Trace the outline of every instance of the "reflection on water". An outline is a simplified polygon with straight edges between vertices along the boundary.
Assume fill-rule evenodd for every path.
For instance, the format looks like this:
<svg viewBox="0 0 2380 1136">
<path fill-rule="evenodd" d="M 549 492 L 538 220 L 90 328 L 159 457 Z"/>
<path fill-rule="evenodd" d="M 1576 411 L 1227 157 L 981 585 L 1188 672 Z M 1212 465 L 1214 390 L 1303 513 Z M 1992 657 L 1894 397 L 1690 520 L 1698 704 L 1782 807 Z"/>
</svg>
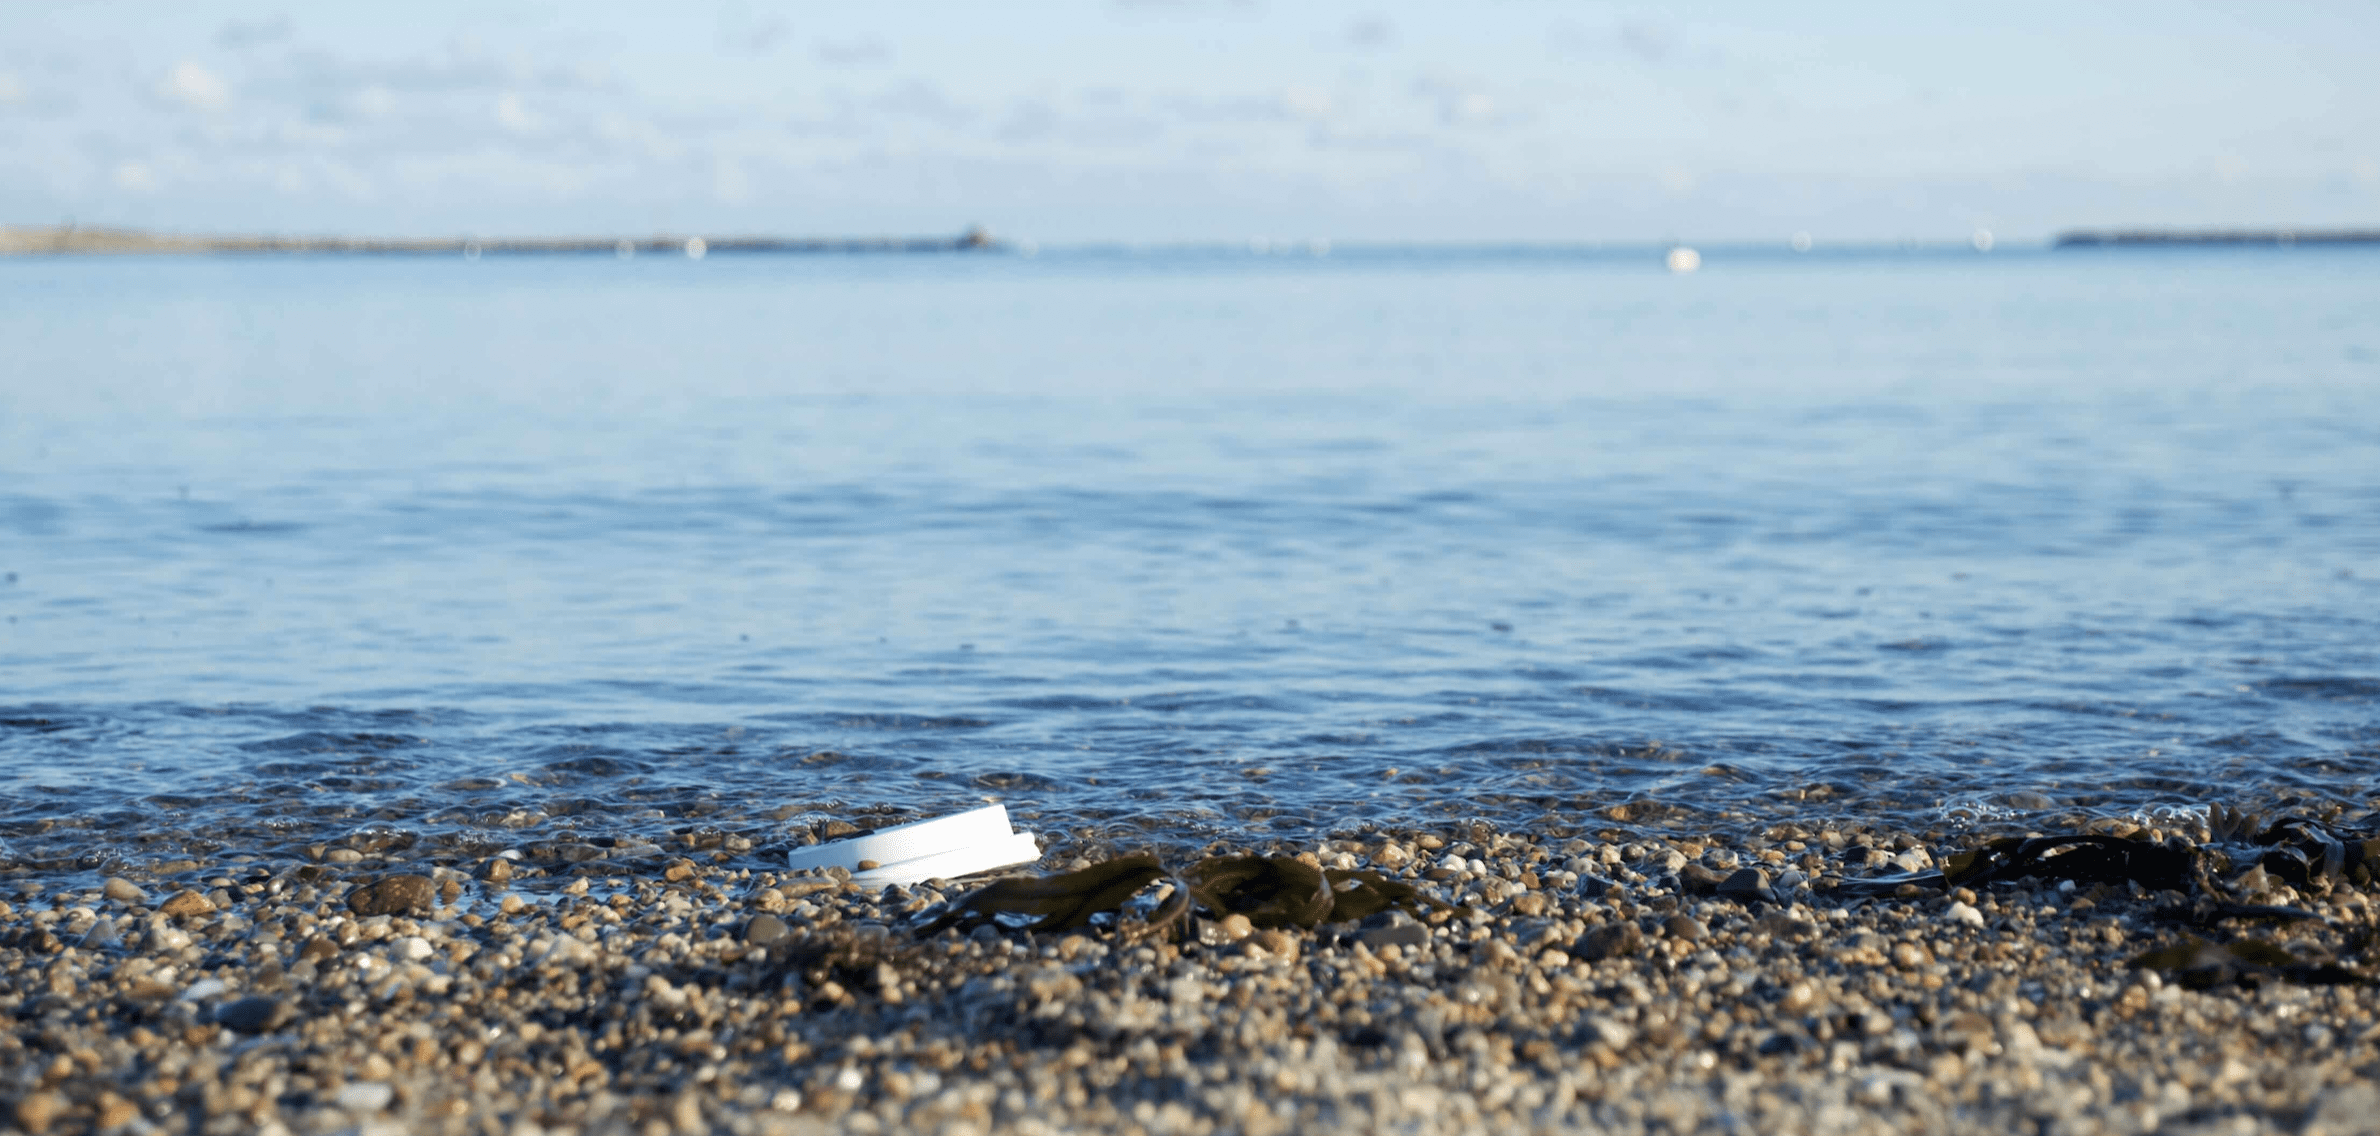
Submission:
<svg viewBox="0 0 2380 1136">
<path fill-rule="evenodd" d="M 16 383 L 0 396 L 0 752 L 0 857 L 61 866 L 306 844 L 372 826 L 455 846 L 631 847 L 716 828 L 771 843 L 810 819 L 951 809 L 993 798 L 1067 842 L 1162 845 L 1462 819 L 1719 827 L 1742 815 L 1893 814 L 1957 826 L 2258 796 L 2363 803 L 2380 753 L 2380 394 L 2379 257 L 2024 254 L 1707 262 L 1689 279 L 1637 261 L 1347 254 L 1296 262 L 1080 255 L 933 263 L 646 259 L 594 263 L 144 262 L 0 264 Z"/>
</svg>

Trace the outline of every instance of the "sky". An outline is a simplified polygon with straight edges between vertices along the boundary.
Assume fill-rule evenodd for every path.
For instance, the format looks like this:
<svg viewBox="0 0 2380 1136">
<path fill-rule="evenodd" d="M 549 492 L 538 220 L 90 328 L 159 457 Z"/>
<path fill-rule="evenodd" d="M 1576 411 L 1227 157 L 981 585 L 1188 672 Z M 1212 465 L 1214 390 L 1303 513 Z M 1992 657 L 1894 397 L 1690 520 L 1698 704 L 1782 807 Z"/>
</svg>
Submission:
<svg viewBox="0 0 2380 1136">
<path fill-rule="evenodd" d="M 847 4 L 527 2 L 301 5 L 193 2 L 0 4 L 0 224 L 111 224 L 176 230 L 390 235 L 635 233 L 934 234 L 982 224 L 998 235 L 1047 242 L 1265 240 L 1410 241 L 1963 241 L 1981 229 L 2010 242 L 2103 226 L 2380 226 L 2380 5 L 2365 3 L 1672 3 L 1127 0 Z"/>
</svg>

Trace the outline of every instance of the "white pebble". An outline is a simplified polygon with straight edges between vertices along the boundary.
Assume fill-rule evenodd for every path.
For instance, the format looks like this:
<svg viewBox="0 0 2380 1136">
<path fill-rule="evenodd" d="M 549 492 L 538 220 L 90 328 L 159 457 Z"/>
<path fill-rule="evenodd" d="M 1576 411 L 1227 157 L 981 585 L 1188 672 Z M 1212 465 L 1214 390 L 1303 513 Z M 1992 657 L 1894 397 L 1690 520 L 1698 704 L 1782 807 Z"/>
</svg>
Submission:
<svg viewBox="0 0 2380 1136">
<path fill-rule="evenodd" d="M 1948 917 L 1953 921 L 1980 928 L 1985 925 L 1985 919 L 1978 909 L 1962 901 L 1954 901 L 1947 910 Z"/>
<path fill-rule="evenodd" d="M 340 1088 L 334 1098 L 336 1104 L 341 1108 L 356 1112 L 376 1112 L 387 1107 L 393 1101 L 394 1091 L 388 1084 L 375 1082 L 352 1082 Z"/>
<path fill-rule="evenodd" d="M 393 945 L 393 950 L 397 957 L 408 962 L 418 962 L 428 958 L 436 951 L 426 939 L 420 936 L 406 936 L 397 940 Z"/>
</svg>

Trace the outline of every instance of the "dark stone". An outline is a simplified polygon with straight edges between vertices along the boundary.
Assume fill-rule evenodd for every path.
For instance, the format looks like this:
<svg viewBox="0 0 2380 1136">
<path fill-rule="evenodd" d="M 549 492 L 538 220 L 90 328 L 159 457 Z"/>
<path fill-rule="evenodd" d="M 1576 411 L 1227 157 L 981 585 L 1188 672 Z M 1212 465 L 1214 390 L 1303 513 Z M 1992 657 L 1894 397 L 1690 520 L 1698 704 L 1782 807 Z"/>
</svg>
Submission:
<svg viewBox="0 0 2380 1136">
<path fill-rule="evenodd" d="M 1643 949 L 1644 941 L 1642 933 L 1632 921 L 1602 924 L 1590 929 L 1579 939 L 1570 953 L 1588 962 L 1635 955 Z"/>
<path fill-rule="evenodd" d="M 790 935 L 790 929 L 783 919 L 773 914 L 759 914 L 748 921 L 743 934 L 744 941 L 752 946 L 764 948 L 771 946 Z"/>
<path fill-rule="evenodd" d="M 222 1005 L 215 1011 L 214 1018 L 217 1023 L 240 1033 L 255 1034 L 269 1031 L 287 1018 L 287 1008 L 278 999 L 262 996 L 249 996 Z"/>
<path fill-rule="evenodd" d="M 435 886 L 428 877 L 408 874 L 387 876 L 349 892 L 346 902 L 351 911 L 360 916 L 399 915 L 417 911 L 426 912 L 433 906 Z"/>
<path fill-rule="evenodd" d="M 1728 876 L 1718 885 L 1717 893 L 1720 897 L 1746 903 L 1758 901 L 1772 903 L 1777 902 L 1766 873 L 1762 869 L 1746 867 Z"/>
<path fill-rule="evenodd" d="M 1705 937 L 1707 930 L 1701 921 L 1690 915 L 1676 914 L 1668 917 L 1663 923 L 1663 930 L 1669 938 L 1688 941 L 1696 941 Z"/>
<path fill-rule="evenodd" d="M 1361 924 L 1356 935 L 1357 940 L 1368 948 L 1375 950 L 1391 945 L 1406 947 L 1426 945 L 1430 940 L 1430 931 L 1428 927 L 1414 920 L 1403 911 L 1391 911 L 1374 914 Z"/>
<path fill-rule="evenodd" d="M 1679 889 L 1687 894 L 1707 896 L 1720 894 L 1725 882 L 1732 877 L 1709 868 L 1699 863 L 1688 862 L 1677 873 Z"/>
<path fill-rule="evenodd" d="M 337 956 L 341 949 L 337 943 L 328 937 L 318 935 L 310 938 L 300 949 L 297 956 L 300 961 L 319 961 Z"/>
<path fill-rule="evenodd" d="M 1577 885 L 1577 891 L 1585 898 L 1599 898 L 1607 894 L 1616 886 L 1611 881 L 1592 875 L 1581 875 Z"/>
</svg>

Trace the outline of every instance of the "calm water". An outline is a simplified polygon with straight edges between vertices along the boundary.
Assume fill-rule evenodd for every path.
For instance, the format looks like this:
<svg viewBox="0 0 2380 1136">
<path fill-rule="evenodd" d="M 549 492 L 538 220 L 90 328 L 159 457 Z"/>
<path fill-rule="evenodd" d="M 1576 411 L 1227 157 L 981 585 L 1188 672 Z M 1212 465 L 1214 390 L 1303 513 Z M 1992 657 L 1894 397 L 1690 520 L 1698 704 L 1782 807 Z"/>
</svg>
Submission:
<svg viewBox="0 0 2380 1136">
<path fill-rule="evenodd" d="M 2311 251 L 1760 256 L 1713 251 L 1697 276 L 1667 277 L 1652 254 L 1340 252 L 1327 258 L 1074 252 L 1030 258 L 0 261 L 0 862 L 67 871 L 196 851 L 270 851 L 375 825 L 473 847 L 569 838 L 632 842 L 715 825 L 781 845 L 789 824 L 1001 800 L 1065 841 L 1179 842 L 1469 818 L 1555 824 L 1619 802 L 1656 802 L 1655 823 L 1712 828 L 1749 814 L 2033 819 L 2250 800 L 2372 802 L 2380 729 L 2380 255 Z"/>
</svg>

